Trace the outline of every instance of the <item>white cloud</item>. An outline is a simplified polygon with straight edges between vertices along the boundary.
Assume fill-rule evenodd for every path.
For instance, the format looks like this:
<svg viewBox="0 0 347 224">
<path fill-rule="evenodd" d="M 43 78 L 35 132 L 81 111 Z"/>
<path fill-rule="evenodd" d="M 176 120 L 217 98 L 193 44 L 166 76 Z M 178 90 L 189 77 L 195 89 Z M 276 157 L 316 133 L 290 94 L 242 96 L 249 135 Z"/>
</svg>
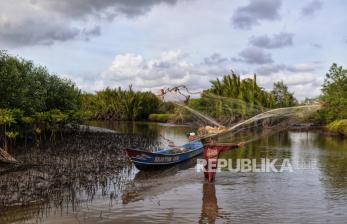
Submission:
<svg viewBox="0 0 347 224">
<path fill-rule="evenodd" d="M 149 90 L 155 92 L 161 88 L 166 88 L 181 85 L 185 85 L 192 91 L 200 91 L 210 87 L 210 81 L 229 73 L 233 61 L 221 55 L 217 58 L 223 58 L 222 63 L 206 63 L 206 57 L 199 63 L 194 64 L 190 62 L 189 54 L 183 52 L 179 50 L 172 50 L 170 51 L 162 52 L 158 58 L 147 59 L 140 55 L 130 53 L 117 55 L 112 62 L 108 69 L 101 73 L 98 79 L 91 79 L 90 82 L 94 82 L 94 85 L 90 84 L 84 80 L 79 80 L 84 87 L 93 88 L 98 90 L 108 87 L 115 88 L 119 86 L 126 89 L 131 83 L 134 89 L 139 90 Z M 271 90 L 274 82 L 283 80 L 289 87 L 290 91 L 294 91 L 296 96 L 300 99 L 306 97 L 314 97 L 319 95 L 322 78 L 314 73 L 317 65 L 305 63 L 275 66 L 271 73 L 265 74 L 261 74 L 257 76 L 258 83 L 266 89 Z M 236 71 L 236 73 L 240 73 L 242 78 L 254 76 L 252 70 L 248 73 Z M 271 64 L 260 66 L 272 70 Z"/>
<path fill-rule="evenodd" d="M 101 73 L 101 79 L 104 80 L 105 86 L 115 87 L 118 85 L 125 88 L 131 83 L 135 89 L 155 89 L 180 85 L 186 85 L 193 90 L 204 88 L 206 88 L 210 85 L 208 80 L 215 78 L 217 73 L 218 75 L 225 74 L 228 70 L 228 65 L 221 66 L 220 64 L 215 65 L 211 65 L 204 63 L 194 64 L 188 61 L 189 55 L 179 50 L 170 51 L 162 52 L 160 56 L 157 58 L 147 60 L 142 57 L 144 56 L 133 54 L 122 54 L 116 56 L 108 69 Z"/>
<path fill-rule="evenodd" d="M 299 63 L 301 64 L 296 64 L 289 66 L 287 66 L 287 70 L 294 72 L 310 72 L 316 70 L 318 66 L 316 65 L 318 64 L 308 63 Z"/>
<path fill-rule="evenodd" d="M 273 89 L 273 82 L 283 81 L 288 87 L 291 92 L 294 92 L 295 96 L 300 100 L 304 99 L 306 97 L 316 97 L 320 95 L 321 84 L 323 83 L 323 78 L 312 72 L 302 72 L 280 71 L 269 75 L 261 75 L 257 76 L 258 83 L 263 86 L 268 90 Z"/>
<path fill-rule="evenodd" d="M 146 63 L 142 56 L 133 54 L 123 54 L 121 55 L 117 55 L 114 59 L 111 65 L 107 71 L 103 73 L 102 74 L 102 78 L 118 81 L 126 80 L 129 79 L 134 78 L 139 75 L 147 74 L 148 70 L 146 66 Z"/>
<path fill-rule="evenodd" d="M 315 81 L 316 79 L 315 75 L 310 73 L 297 73 L 293 74 L 276 74 L 272 75 L 272 80 L 275 82 L 282 81 L 282 80 L 288 85 L 294 85 L 311 83 Z"/>
</svg>

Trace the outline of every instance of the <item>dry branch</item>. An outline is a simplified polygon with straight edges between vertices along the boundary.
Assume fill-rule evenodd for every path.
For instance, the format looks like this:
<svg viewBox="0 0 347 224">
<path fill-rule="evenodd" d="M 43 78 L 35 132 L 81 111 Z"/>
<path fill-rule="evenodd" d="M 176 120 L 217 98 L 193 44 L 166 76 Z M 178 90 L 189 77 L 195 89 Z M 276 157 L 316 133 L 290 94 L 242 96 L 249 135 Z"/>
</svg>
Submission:
<svg viewBox="0 0 347 224">
<path fill-rule="evenodd" d="M 4 149 L 0 148 L 0 163 L 17 163 L 19 162 L 6 151 Z"/>
</svg>

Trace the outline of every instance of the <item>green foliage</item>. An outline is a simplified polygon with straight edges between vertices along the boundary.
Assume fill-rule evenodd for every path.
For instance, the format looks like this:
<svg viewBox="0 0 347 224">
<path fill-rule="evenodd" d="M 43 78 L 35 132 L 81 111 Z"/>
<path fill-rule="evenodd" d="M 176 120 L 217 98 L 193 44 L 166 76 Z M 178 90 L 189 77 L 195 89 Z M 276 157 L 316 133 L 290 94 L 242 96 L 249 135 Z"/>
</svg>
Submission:
<svg viewBox="0 0 347 224">
<path fill-rule="evenodd" d="M 94 94 L 87 94 L 89 93 L 82 94 L 82 109 L 86 111 L 91 111 L 94 115 L 93 117 L 97 119 L 112 120 L 140 120 L 148 118 L 149 114 L 157 112 L 159 107 L 161 103 L 159 99 L 151 92 L 144 92 L 134 91 L 130 85 L 129 90 L 124 90 L 120 88 L 111 89 L 107 88 Z"/>
<path fill-rule="evenodd" d="M 7 150 L 7 138 L 9 138 L 13 136 L 11 132 L 8 131 L 8 129 L 11 125 L 16 123 L 15 117 L 11 111 L 7 109 L 1 109 L 0 107 L 0 142 L 1 140 L 3 141 L 5 150 Z"/>
<path fill-rule="evenodd" d="M 81 94 L 81 105 L 82 111 L 88 111 L 92 114 L 96 114 L 97 112 L 98 106 L 99 108 L 99 103 L 97 101 L 97 96 L 94 94 L 85 92 Z"/>
<path fill-rule="evenodd" d="M 175 112 L 175 110 L 176 106 L 171 102 L 160 102 L 158 110 L 158 113 L 168 114 L 172 113 L 171 114 Z"/>
<path fill-rule="evenodd" d="M 330 131 L 336 132 L 343 135 L 347 136 L 347 119 L 343 119 L 345 120 L 337 120 L 332 122 L 327 125 L 327 129 Z"/>
<path fill-rule="evenodd" d="M 148 118 L 151 121 L 160 122 L 165 123 L 171 120 L 172 119 L 174 119 L 176 115 L 174 114 L 150 114 Z"/>
<path fill-rule="evenodd" d="M 50 111 L 45 113 L 46 118 L 45 116 L 46 121 L 48 121 L 50 123 L 65 123 L 68 119 L 68 115 L 63 113 L 59 110 L 58 109 L 54 109 Z"/>
<path fill-rule="evenodd" d="M 249 78 L 241 80 L 240 76 L 233 73 L 230 75 L 224 76 L 222 80 L 211 81 L 212 85 L 211 88 L 204 91 L 201 98 L 197 99 L 190 99 L 189 106 L 195 109 L 215 118 L 220 122 L 226 125 L 236 121 L 253 115 L 264 110 L 266 108 L 272 108 L 274 103 L 273 96 L 262 88 L 257 85 L 255 74 L 253 78 Z"/>
<path fill-rule="evenodd" d="M 71 81 L 63 79 L 49 73 L 46 68 L 39 66 L 35 66 L 33 62 L 8 55 L 5 51 L 0 51 L 0 143 L 4 143 L 6 149 L 7 147 L 7 139 L 14 139 L 18 136 L 24 136 L 32 134 L 39 134 L 49 132 L 53 134 L 57 131 L 61 131 L 65 124 L 69 124 L 80 123 L 88 117 L 85 112 L 80 112 L 81 104 L 80 90 Z"/>
<path fill-rule="evenodd" d="M 262 107 L 271 108 L 273 107 L 273 99 L 271 94 L 267 92 L 261 87 L 258 86 L 256 80 L 256 75 L 252 78 L 254 79 L 248 78 L 241 80 L 240 76 L 233 73 L 230 75 L 224 76 L 222 82 L 218 79 L 214 81 L 211 81 L 212 87 L 204 92 L 212 93 L 216 95 L 240 100 L 251 105 L 262 106 Z"/>
<path fill-rule="evenodd" d="M 26 115 L 32 115 L 36 112 L 48 111 L 54 109 L 58 109 L 62 111 L 72 110 L 76 110 L 80 108 L 80 91 L 71 81 L 63 79 L 49 73 L 46 68 L 40 66 L 36 66 L 30 61 L 11 56 L 0 50 L 0 108 L 21 109 Z"/>
<path fill-rule="evenodd" d="M 76 111 L 69 111 L 68 114 L 68 120 L 66 122 L 70 124 L 75 125 L 80 124 L 86 121 L 86 120 L 90 120 L 92 117 L 92 113 L 89 111 L 78 110 Z"/>
<path fill-rule="evenodd" d="M 14 139 L 20 134 L 18 132 L 12 131 L 6 131 L 5 134 L 6 137 L 10 139 Z"/>
<path fill-rule="evenodd" d="M 328 123 L 338 119 L 347 119 L 347 70 L 342 67 L 343 66 L 338 66 L 334 63 L 330 68 L 328 73 L 326 74 L 326 78 L 322 87 L 322 93 L 321 99 L 323 102 L 324 107 L 320 113 L 322 120 Z"/>
<path fill-rule="evenodd" d="M 295 99 L 294 94 L 288 91 L 288 87 L 282 82 L 284 81 L 282 81 L 274 83 L 274 87 L 272 91 L 271 92 L 274 98 L 274 107 L 280 108 L 283 107 L 289 107 L 294 106 L 297 104 L 297 100 Z"/>
<path fill-rule="evenodd" d="M 3 127 L 10 126 L 12 124 L 16 123 L 14 115 L 11 111 L 12 110 L 5 109 L 1 109 L 0 107 L 0 126 L 5 126 Z"/>
<path fill-rule="evenodd" d="M 24 116 L 26 117 L 22 117 L 22 119 L 21 119 L 24 124 L 30 124 L 28 125 L 33 124 L 34 120 L 32 117 L 30 117 Z"/>
<path fill-rule="evenodd" d="M 6 149 L 7 143 L 7 139 L 15 139 L 17 136 L 34 135 L 34 134 L 39 135 L 46 133 L 53 135 L 57 132 L 61 131 L 66 124 L 74 125 L 79 124 L 90 118 L 89 112 L 79 111 L 71 111 L 63 112 L 58 109 L 54 109 L 49 111 L 43 112 L 37 112 L 32 116 L 25 116 L 23 111 L 19 109 L 0 109 L 0 144 L 4 143 Z"/>
</svg>

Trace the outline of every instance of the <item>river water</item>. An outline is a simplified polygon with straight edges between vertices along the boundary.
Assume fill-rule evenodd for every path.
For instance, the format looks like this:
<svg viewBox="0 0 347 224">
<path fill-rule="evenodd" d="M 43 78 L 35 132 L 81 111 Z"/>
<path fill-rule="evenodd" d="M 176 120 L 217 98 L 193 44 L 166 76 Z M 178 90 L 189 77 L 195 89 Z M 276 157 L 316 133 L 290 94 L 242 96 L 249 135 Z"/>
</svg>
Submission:
<svg viewBox="0 0 347 224">
<path fill-rule="evenodd" d="M 332 137 L 324 136 L 316 132 L 290 132 L 286 131 L 269 136 L 265 136 L 241 148 L 223 153 L 222 157 L 226 159 L 255 159 L 259 168 L 262 158 L 277 159 L 280 163 L 288 158 L 293 169 L 282 172 L 230 172 L 226 170 L 217 174 L 215 183 L 206 183 L 201 172 L 196 171 L 196 158 L 163 171 L 139 172 L 128 160 L 116 169 L 111 164 L 117 162 L 112 155 L 104 154 L 95 157 L 99 162 L 97 168 L 104 167 L 101 175 L 92 176 L 87 185 L 77 177 L 65 190 L 53 195 L 45 195 L 49 200 L 40 203 L 36 202 L 23 206 L 11 205 L 0 210 L 0 223 L 242 223 L 346 223 L 347 217 L 347 141 Z M 185 133 L 194 130 L 194 127 L 164 125 L 152 123 L 108 122 L 98 122 L 93 125 L 112 129 L 122 133 L 133 134 L 145 134 L 162 142 L 169 138 L 177 144 L 185 143 Z M 106 146 L 113 143 L 102 141 Z M 88 147 L 80 143 L 81 147 Z"/>
</svg>

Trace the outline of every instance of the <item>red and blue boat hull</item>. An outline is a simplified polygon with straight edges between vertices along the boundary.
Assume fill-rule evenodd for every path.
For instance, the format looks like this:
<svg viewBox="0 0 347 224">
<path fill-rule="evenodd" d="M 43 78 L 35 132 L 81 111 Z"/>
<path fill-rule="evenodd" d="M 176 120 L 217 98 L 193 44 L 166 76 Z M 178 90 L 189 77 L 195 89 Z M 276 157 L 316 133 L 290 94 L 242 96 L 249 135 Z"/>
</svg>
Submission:
<svg viewBox="0 0 347 224">
<path fill-rule="evenodd" d="M 140 170 L 159 169 L 171 166 L 182 162 L 199 155 L 203 152 L 203 144 L 199 141 L 195 141 L 186 144 L 181 147 L 185 149 L 182 153 L 170 153 L 172 149 L 162 150 L 158 152 L 151 152 L 144 150 L 127 148 L 126 151 L 128 155 L 136 167 Z"/>
</svg>

